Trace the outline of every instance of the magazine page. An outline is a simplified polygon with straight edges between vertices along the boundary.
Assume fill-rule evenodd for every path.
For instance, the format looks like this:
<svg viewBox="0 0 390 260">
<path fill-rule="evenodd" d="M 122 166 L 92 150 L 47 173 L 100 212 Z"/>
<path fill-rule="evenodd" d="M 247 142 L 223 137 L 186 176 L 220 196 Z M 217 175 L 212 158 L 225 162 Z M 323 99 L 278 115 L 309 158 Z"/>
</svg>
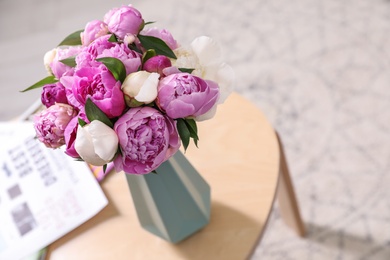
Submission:
<svg viewBox="0 0 390 260">
<path fill-rule="evenodd" d="M 87 164 L 83 162 L 78 162 L 74 159 L 64 154 L 62 149 L 48 149 L 35 138 L 35 133 L 31 123 L 22 122 L 0 123 L 0 140 L 1 144 L 0 155 L 0 259 L 20 259 L 40 250 L 94 216 L 108 204 L 107 200 L 98 183 Z"/>
</svg>

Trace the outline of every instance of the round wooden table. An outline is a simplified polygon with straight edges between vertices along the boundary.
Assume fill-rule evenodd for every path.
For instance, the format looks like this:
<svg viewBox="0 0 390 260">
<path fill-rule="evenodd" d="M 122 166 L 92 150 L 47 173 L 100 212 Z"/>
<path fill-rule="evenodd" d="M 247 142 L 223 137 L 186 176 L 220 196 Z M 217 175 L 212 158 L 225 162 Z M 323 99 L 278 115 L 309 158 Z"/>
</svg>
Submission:
<svg viewBox="0 0 390 260">
<path fill-rule="evenodd" d="M 250 256 L 261 237 L 269 216 L 277 190 L 279 171 L 279 149 L 277 137 L 274 130 L 262 113 L 251 103 L 234 92 L 224 104 L 220 105 L 216 117 L 210 120 L 198 123 L 200 141 L 197 149 L 192 142 L 185 155 L 211 186 L 212 202 L 210 223 L 203 229 L 178 244 L 172 244 L 142 229 L 138 221 L 125 177 L 123 173 L 112 173 L 100 184 L 109 200 L 109 205 L 93 218 L 57 241 L 49 247 L 48 259 L 202 259 L 244 259 Z"/>
</svg>

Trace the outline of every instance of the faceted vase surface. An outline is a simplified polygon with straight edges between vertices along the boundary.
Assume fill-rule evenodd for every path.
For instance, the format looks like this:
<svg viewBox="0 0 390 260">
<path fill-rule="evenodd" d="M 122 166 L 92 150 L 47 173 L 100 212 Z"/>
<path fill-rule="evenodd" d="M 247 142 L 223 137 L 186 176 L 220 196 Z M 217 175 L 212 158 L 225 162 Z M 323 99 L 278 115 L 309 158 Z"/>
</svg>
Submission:
<svg viewBox="0 0 390 260">
<path fill-rule="evenodd" d="M 194 233 L 208 224 L 210 216 L 210 188 L 207 183 L 179 150 L 175 155 L 165 162 L 156 170 L 157 174 L 136 175 L 126 174 L 127 180 L 139 221 L 142 227 L 152 233 L 172 243 L 176 243 L 186 238 Z"/>
</svg>

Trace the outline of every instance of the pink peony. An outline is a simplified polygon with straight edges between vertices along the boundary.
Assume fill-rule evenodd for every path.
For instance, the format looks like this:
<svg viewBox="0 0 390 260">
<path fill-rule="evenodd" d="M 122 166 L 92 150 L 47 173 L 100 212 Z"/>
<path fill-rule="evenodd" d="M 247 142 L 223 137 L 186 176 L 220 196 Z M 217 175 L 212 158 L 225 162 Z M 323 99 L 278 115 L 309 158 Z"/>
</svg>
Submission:
<svg viewBox="0 0 390 260">
<path fill-rule="evenodd" d="M 80 157 L 76 150 L 75 151 L 74 145 L 76 138 L 77 131 L 78 125 L 78 117 L 74 117 L 68 124 L 66 128 L 65 127 L 64 135 L 66 147 L 65 153 L 69 156 L 73 157 L 74 158 L 78 158 Z"/>
<path fill-rule="evenodd" d="M 54 105 L 43 111 L 34 117 L 34 126 L 38 139 L 48 147 L 51 148 L 57 148 L 65 144 L 64 132 L 71 119 L 77 115 L 76 111 L 74 110 L 72 106 L 58 103 Z"/>
<path fill-rule="evenodd" d="M 65 142 L 66 148 L 65 153 L 69 156 L 73 157 L 74 158 L 80 158 L 80 157 L 75 148 L 75 142 L 77 135 L 78 124 L 78 120 L 79 118 L 83 120 L 84 122 L 89 123 L 91 123 L 90 122 L 87 117 L 84 110 L 81 110 L 78 114 L 77 116 L 70 120 L 70 121 L 64 132 Z"/>
<path fill-rule="evenodd" d="M 80 69 L 75 72 L 74 76 L 68 77 L 63 77 L 60 82 L 69 90 L 68 97 L 68 102 L 82 110 L 88 98 L 89 98 L 110 118 L 116 117 L 121 115 L 125 108 L 125 103 L 123 94 L 121 90 L 121 85 L 120 81 L 117 81 L 108 69 L 103 65 L 96 67 L 85 67 Z"/>
<path fill-rule="evenodd" d="M 61 62 L 61 60 L 63 60 L 67 58 L 73 57 L 77 55 L 81 52 L 82 48 L 82 47 L 78 46 L 76 47 L 69 47 L 64 49 L 60 48 L 57 48 L 55 57 L 51 63 L 50 66 L 52 72 L 54 76 L 58 79 L 59 79 L 63 76 L 69 76 L 73 75 L 75 69 Z"/>
<path fill-rule="evenodd" d="M 76 107 L 80 110 L 83 110 L 88 98 L 91 98 L 92 102 L 100 108 L 108 117 L 112 118 L 121 115 L 126 106 L 125 103 L 123 94 L 121 90 L 121 85 L 120 81 L 117 81 L 108 69 L 103 65 L 96 67 L 85 67 L 78 70 L 76 72 L 73 76 L 62 77 L 61 82 L 67 89 L 67 95 L 69 103 L 70 104 Z"/>
<path fill-rule="evenodd" d="M 126 69 L 126 74 L 129 74 L 138 70 L 141 65 L 141 58 L 140 54 L 128 48 L 127 44 L 114 42 L 109 42 L 110 35 L 100 37 L 93 42 L 82 52 L 76 57 L 77 69 L 84 67 L 95 67 L 100 65 L 101 63 L 96 61 L 95 59 L 106 57 L 112 57 L 121 60 L 124 65 Z"/>
<path fill-rule="evenodd" d="M 82 32 L 80 36 L 81 36 L 82 45 L 85 46 L 89 45 L 92 42 L 96 39 L 104 35 L 108 34 L 108 28 L 106 24 L 102 21 L 98 20 L 95 20 L 88 22 L 85 27 L 84 32 Z"/>
<path fill-rule="evenodd" d="M 139 107 L 128 110 L 114 125 L 114 129 L 119 138 L 119 143 L 122 155 L 118 155 L 114 161 L 114 164 L 117 171 L 124 171 L 130 174 L 145 174 L 154 170 L 173 155 L 180 148 L 180 142 L 175 123 L 173 120 L 165 116 L 155 109 L 150 107 Z"/>
<path fill-rule="evenodd" d="M 200 116 L 208 112 L 214 105 L 218 99 L 219 91 L 218 85 L 214 82 L 205 80 L 187 73 L 178 73 L 176 74 L 172 74 L 162 79 L 159 84 L 158 89 L 157 103 L 160 108 L 167 113 L 168 116 L 174 119 Z"/>
<path fill-rule="evenodd" d="M 143 22 L 142 16 L 140 12 L 136 9 L 130 5 L 128 6 L 123 6 L 120 8 L 115 8 L 109 11 L 104 17 L 104 21 L 108 26 L 109 31 L 113 33 L 118 37 L 123 40 L 126 35 L 137 35 Z"/>
<path fill-rule="evenodd" d="M 162 40 L 167 44 L 170 49 L 174 50 L 179 47 L 176 41 L 168 30 L 164 29 L 160 29 L 153 27 L 155 28 L 150 28 L 142 31 L 141 34 L 141 35 L 152 36 L 158 38 Z"/>
</svg>

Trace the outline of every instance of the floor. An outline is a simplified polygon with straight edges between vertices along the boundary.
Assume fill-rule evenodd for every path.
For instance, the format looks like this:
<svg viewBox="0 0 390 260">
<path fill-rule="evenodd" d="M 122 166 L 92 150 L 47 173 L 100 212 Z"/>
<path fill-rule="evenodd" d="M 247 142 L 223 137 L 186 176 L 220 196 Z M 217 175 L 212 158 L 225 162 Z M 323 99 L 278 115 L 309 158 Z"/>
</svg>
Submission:
<svg viewBox="0 0 390 260">
<path fill-rule="evenodd" d="M 158 1 L 144 0 L 131 3 L 140 10 L 147 21 L 157 21 L 157 26 L 169 29 L 180 43 L 187 44 L 198 35 L 208 35 L 221 42 L 226 59 L 235 69 L 237 76 L 236 91 L 245 96 L 261 108 L 281 135 L 285 145 L 291 172 L 308 232 L 306 239 L 299 238 L 284 225 L 276 205 L 264 238 L 251 259 L 301 260 L 356 259 L 390 259 L 390 142 L 390 2 L 386 0 L 341 0 L 262 0 L 232 1 L 212 0 L 185 1 L 173 0 Z M 0 86 L 3 93 L 0 97 L 0 120 L 9 120 L 21 113 L 39 97 L 39 91 L 23 94 L 18 91 L 46 76 L 42 61 L 44 53 L 55 46 L 66 35 L 83 27 L 88 20 L 99 19 L 111 8 L 129 2 L 94 0 L 81 1 L 67 0 L 0 0 L 0 46 L 2 50 L 0 61 Z"/>
</svg>

